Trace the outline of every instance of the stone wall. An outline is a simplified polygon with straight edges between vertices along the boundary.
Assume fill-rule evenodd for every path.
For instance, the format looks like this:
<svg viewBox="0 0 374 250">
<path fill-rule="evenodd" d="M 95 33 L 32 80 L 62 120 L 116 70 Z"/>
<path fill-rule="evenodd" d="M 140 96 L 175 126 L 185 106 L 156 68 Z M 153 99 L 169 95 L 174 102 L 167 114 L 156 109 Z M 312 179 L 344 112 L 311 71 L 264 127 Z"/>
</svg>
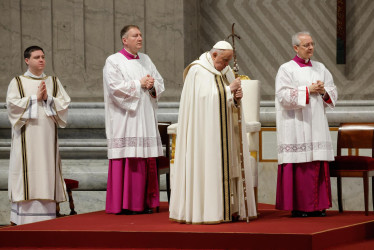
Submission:
<svg viewBox="0 0 374 250">
<path fill-rule="evenodd" d="M 163 100 L 175 99 L 181 88 L 181 77 L 184 66 L 184 33 L 183 20 L 185 8 L 183 0 L 91 0 L 87 1 L 81 0 L 0 0 L 0 9 L 0 70 L 0 103 L 5 101 L 7 87 L 11 79 L 16 75 L 22 74 L 27 68 L 23 61 L 23 50 L 32 45 L 40 45 L 45 51 L 47 64 L 45 72 L 50 75 L 57 75 L 74 102 L 103 101 L 102 71 L 106 58 L 121 49 L 120 29 L 126 24 L 135 24 L 139 26 L 143 34 L 144 40 L 143 52 L 148 53 L 164 78 L 167 91 L 163 97 Z M 195 7 L 191 0 L 191 8 Z"/>
<path fill-rule="evenodd" d="M 242 0 L 231 1 L 227 0 L 202 0 L 201 5 L 200 37 L 201 51 L 208 50 L 215 41 L 225 38 L 231 31 L 231 24 L 235 23 L 236 32 L 242 37 L 236 43 L 239 65 L 241 69 L 241 74 L 246 74 L 252 79 L 258 79 L 262 82 L 261 95 L 261 100 L 274 100 L 274 80 L 280 65 L 289 60 L 295 55 L 291 45 L 291 37 L 294 33 L 305 30 L 310 31 L 316 44 L 313 60 L 322 61 L 331 72 L 338 89 L 340 100 L 369 100 L 374 98 L 374 85 L 370 83 L 374 73 L 374 45 L 371 41 L 374 37 L 374 24 L 371 19 L 371 13 L 374 6 L 374 2 L 369 0 L 353 0 L 347 1 L 347 18 L 346 22 L 347 42 L 346 65 L 336 65 L 336 23 L 337 1 L 333 0 L 326 1 L 322 0 L 298 0 L 290 1 L 286 0 L 266 1 L 250 0 L 246 1 Z"/>
<path fill-rule="evenodd" d="M 282 0 L 273 1 L 245 0 L 30 0 L 0 0 L 0 90 L 0 103 L 5 100 L 7 86 L 13 76 L 23 73 L 26 69 L 23 59 L 22 52 L 28 45 L 39 44 L 45 49 L 47 62 L 46 73 L 58 75 L 74 102 L 103 101 L 102 84 L 102 69 L 106 58 L 111 54 L 121 49 L 120 28 L 126 24 L 137 24 L 141 29 L 145 38 L 143 52 L 148 53 L 165 80 L 166 91 L 161 101 L 178 101 L 183 84 L 182 79 L 183 69 L 203 52 L 209 50 L 216 41 L 224 39 L 231 33 L 231 24 L 235 23 L 236 32 L 242 37 L 236 43 L 240 73 L 262 81 L 261 100 L 274 100 L 274 79 L 280 65 L 292 58 L 294 54 L 291 44 L 291 34 L 301 30 L 310 30 L 316 43 L 314 59 L 323 62 L 332 73 L 339 92 L 339 100 L 368 100 L 374 98 L 374 85 L 370 84 L 374 69 L 374 46 L 372 42 L 374 25 L 371 21 L 371 11 L 374 7 L 374 2 L 369 0 L 347 0 L 347 63 L 343 65 L 336 65 L 336 1 Z"/>
</svg>

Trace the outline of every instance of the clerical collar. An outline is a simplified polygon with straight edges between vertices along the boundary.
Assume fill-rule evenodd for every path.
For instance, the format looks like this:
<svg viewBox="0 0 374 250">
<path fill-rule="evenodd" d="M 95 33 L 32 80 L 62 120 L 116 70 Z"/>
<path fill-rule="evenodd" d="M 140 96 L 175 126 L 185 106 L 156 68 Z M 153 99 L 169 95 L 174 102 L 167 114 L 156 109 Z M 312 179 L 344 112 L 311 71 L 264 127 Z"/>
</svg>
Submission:
<svg viewBox="0 0 374 250">
<path fill-rule="evenodd" d="M 311 60 L 309 59 L 306 60 L 301 58 L 297 55 L 292 59 L 292 60 L 296 62 L 300 67 L 312 67 Z"/>
<path fill-rule="evenodd" d="M 33 74 L 28 70 L 24 73 L 24 76 L 26 76 L 30 77 L 34 79 L 40 79 L 45 77 L 47 76 L 43 73 L 39 76 L 37 76 Z"/>
<path fill-rule="evenodd" d="M 122 54 L 129 60 L 138 59 L 139 59 L 139 55 L 137 54 L 135 55 L 129 52 L 124 48 L 120 51 L 118 52 Z"/>
</svg>

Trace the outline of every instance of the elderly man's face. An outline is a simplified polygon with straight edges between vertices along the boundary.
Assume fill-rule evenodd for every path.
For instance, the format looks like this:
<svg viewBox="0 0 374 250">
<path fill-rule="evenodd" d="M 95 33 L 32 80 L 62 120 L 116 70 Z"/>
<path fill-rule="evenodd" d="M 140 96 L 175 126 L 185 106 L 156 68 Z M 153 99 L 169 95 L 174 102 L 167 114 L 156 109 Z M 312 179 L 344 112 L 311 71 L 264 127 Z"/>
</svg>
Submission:
<svg viewBox="0 0 374 250">
<path fill-rule="evenodd" d="M 139 29 L 135 28 L 131 28 L 127 33 L 127 36 L 122 38 L 122 41 L 126 50 L 133 54 L 137 54 L 137 53 L 142 47 L 142 43 L 143 39 L 142 38 L 142 34 Z"/>
<path fill-rule="evenodd" d="M 233 55 L 233 51 L 231 50 L 223 50 L 221 53 L 215 52 L 212 54 L 212 57 L 215 69 L 219 71 L 221 71 L 228 65 L 231 60 Z"/>
<path fill-rule="evenodd" d="M 293 45 L 294 49 L 299 56 L 300 57 L 303 59 L 309 59 L 313 56 L 314 48 L 314 43 L 312 37 L 308 35 L 301 35 L 300 37 L 299 35 L 300 44 L 298 45 Z"/>
</svg>

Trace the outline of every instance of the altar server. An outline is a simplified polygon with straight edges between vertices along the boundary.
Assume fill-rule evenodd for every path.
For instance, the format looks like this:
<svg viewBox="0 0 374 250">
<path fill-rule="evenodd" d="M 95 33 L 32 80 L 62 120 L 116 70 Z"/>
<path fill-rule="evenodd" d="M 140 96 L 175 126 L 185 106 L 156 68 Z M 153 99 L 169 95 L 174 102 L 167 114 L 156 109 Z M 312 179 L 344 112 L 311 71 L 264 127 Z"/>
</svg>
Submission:
<svg viewBox="0 0 374 250">
<path fill-rule="evenodd" d="M 12 128 L 12 139 L 10 159 L 8 187 L 11 204 L 11 223 L 18 225 L 56 218 L 56 204 L 67 200 L 65 184 L 62 175 L 57 134 L 57 126 L 64 128 L 67 123 L 68 107 L 70 103 L 70 99 L 57 77 L 48 76 L 43 72 L 45 67 L 45 57 L 43 49 L 37 46 L 30 46 L 24 52 L 24 60 L 28 67 L 27 72 L 20 76 L 13 78 L 9 85 L 6 99 L 8 115 Z"/>
<path fill-rule="evenodd" d="M 140 28 L 132 24 L 123 28 L 120 34 L 123 45 L 123 49 L 107 58 L 103 71 L 103 76 L 105 111 L 105 123 L 108 148 L 109 168 L 108 175 L 106 205 L 106 212 L 118 214 L 152 213 L 152 209 L 159 206 L 159 193 L 157 175 L 156 157 L 163 155 L 163 151 L 157 123 L 157 112 L 158 99 L 164 90 L 164 81 L 148 55 L 138 52 L 142 47 L 143 40 Z"/>
<path fill-rule="evenodd" d="M 325 108 L 334 108 L 338 95 L 331 73 L 322 63 L 311 60 L 315 47 L 315 43 L 308 32 L 300 32 L 292 36 L 292 43 L 296 56 L 291 60 L 280 67 L 275 80 L 276 90 L 276 118 L 278 149 L 278 175 L 276 201 L 276 209 L 292 211 L 292 216 L 300 217 L 315 216 L 325 216 L 325 210 L 332 206 L 329 167 L 329 161 L 335 160 Z"/>
</svg>

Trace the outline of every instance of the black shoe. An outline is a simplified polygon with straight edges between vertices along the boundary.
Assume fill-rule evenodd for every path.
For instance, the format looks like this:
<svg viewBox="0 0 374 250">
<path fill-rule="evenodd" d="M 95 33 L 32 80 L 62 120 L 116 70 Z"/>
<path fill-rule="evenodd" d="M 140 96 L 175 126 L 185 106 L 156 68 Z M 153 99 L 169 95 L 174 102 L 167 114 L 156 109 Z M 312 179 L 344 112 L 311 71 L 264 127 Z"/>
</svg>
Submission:
<svg viewBox="0 0 374 250">
<path fill-rule="evenodd" d="M 122 215 L 120 214 L 125 215 L 135 215 L 141 213 L 139 212 L 133 211 L 126 209 L 125 209 L 121 211 L 122 212 L 118 214 Z"/>
<path fill-rule="evenodd" d="M 308 217 L 309 215 L 307 212 L 294 210 L 291 212 L 291 216 L 294 217 Z"/>
<path fill-rule="evenodd" d="M 143 214 L 152 214 L 153 213 L 153 209 L 149 208 L 147 208 L 143 210 Z"/>
<path fill-rule="evenodd" d="M 302 211 L 298 211 L 300 212 L 300 217 L 308 217 L 309 216 L 307 212 Z"/>
<path fill-rule="evenodd" d="M 232 213 L 232 222 L 236 222 L 239 221 L 239 217 L 238 213 L 234 213 L 233 215 Z"/>
<path fill-rule="evenodd" d="M 317 211 L 309 212 L 310 216 L 313 217 L 325 217 L 326 215 L 326 210 L 321 210 L 323 211 Z"/>
<path fill-rule="evenodd" d="M 115 215 L 121 215 L 125 214 L 125 210 L 121 210 L 119 213 L 115 213 Z"/>
</svg>

